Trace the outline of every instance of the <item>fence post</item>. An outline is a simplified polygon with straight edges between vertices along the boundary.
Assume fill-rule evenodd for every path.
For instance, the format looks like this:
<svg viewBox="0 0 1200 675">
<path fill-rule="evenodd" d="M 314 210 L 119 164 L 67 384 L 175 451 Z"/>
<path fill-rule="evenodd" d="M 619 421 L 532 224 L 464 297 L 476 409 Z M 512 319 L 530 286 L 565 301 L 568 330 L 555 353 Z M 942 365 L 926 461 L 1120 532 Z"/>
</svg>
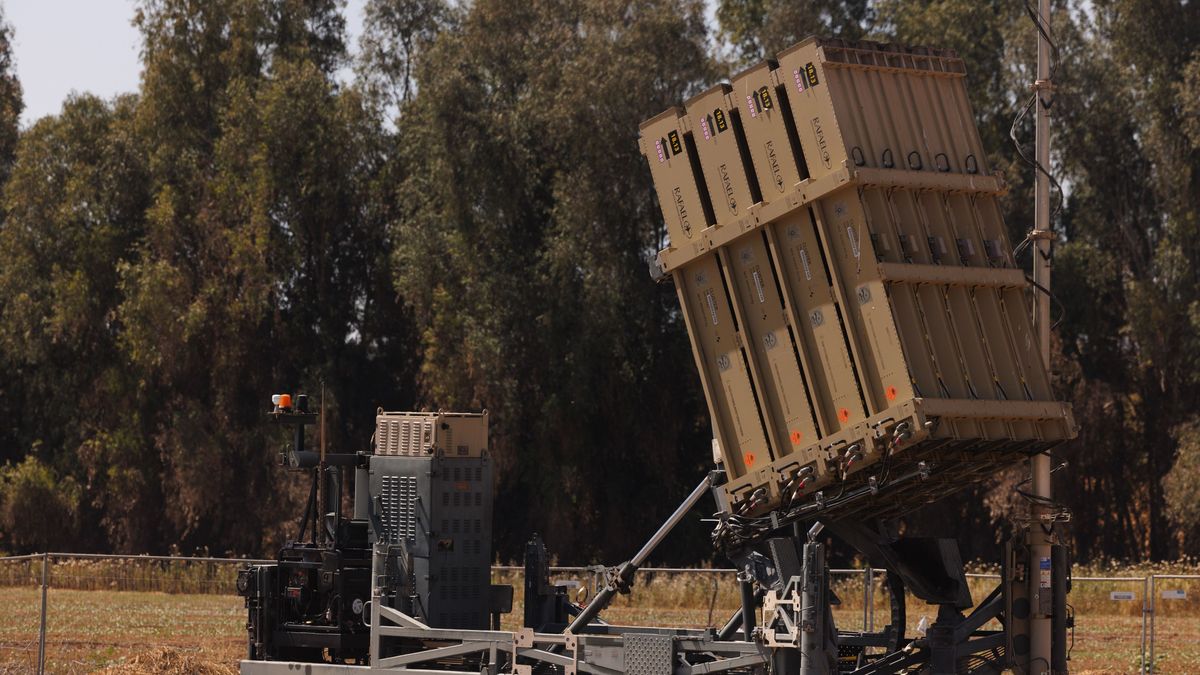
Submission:
<svg viewBox="0 0 1200 675">
<path fill-rule="evenodd" d="M 863 632 L 867 632 L 868 608 L 868 569 L 864 567 L 863 571 L 863 607 L 862 628 Z"/>
<path fill-rule="evenodd" d="M 874 628 L 874 604 L 873 567 L 869 564 L 866 573 L 866 601 L 868 609 L 865 620 L 865 632 L 873 632 Z"/>
<path fill-rule="evenodd" d="M 45 671 L 46 624 L 47 616 L 48 563 L 49 559 L 49 552 L 44 552 L 42 558 L 41 595 L 38 662 L 37 669 L 38 675 L 44 675 Z"/>
<path fill-rule="evenodd" d="M 1140 672 L 1144 675 L 1149 672 L 1147 668 L 1147 616 L 1149 612 L 1148 601 L 1149 603 L 1149 576 L 1143 579 L 1143 588 L 1142 631 L 1141 639 L 1140 662 L 1141 663 Z"/>
<path fill-rule="evenodd" d="M 1150 574 L 1149 609 L 1150 613 L 1149 620 L 1149 655 L 1148 672 L 1153 673 L 1155 669 L 1155 626 L 1156 604 L 1156 575 Z"/>
</svg>

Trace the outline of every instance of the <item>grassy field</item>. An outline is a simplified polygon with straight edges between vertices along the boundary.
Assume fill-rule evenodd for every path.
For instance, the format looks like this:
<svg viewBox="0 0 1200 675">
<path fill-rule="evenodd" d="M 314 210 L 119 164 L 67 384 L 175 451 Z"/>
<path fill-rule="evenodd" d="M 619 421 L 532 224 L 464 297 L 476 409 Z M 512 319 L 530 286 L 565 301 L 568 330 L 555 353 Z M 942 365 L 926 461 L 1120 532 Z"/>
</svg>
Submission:
<svg viewBox="0 0 1200 675">
<path fill-rule="evenodd" d="M 48 650 L 49 673 L 233 673 L 244 650 L 244 611 L 241 599 L 227 594 L 150 592 L 51 588 L 49 595 Z M 1074 673 L 1132 673 L 1138 671 L 1141 634 L 1141 584 L 1110 582 L 1077 582 L 1071 599 L 1078 615 L 1071 666 Z M 611 622 L 625 624 L 661 624 L 698 627 L 722 624 L 737 607 L 736 588 L 725 579 L 707 575 L 660 575 L 640 577 L 632 595 L 619 597 L 604 617 Z M 1156 623 L 1158 673 L 1200 673 L 1200 582 L 1191 581 L 1161 588 L 1186 588 L 1187 601 L 1160 601 Z M 4 623 L 0 623 L 0 673 L 29 673 L 36 662 L 40 592 L 32 586 L 0 587 L 0 604 L 8 609 Z M 835 613 L 839 626 L 851 631 L 863 628 L 862 578 L 842 578 L 834 583 L 842 603 Z M 906 609 L 910 633 L 923 615 L 932 616 L 931 608 L 911 601 Z M 875 627 L 885 624 L 887 612 L 882 590 L 876 589 Z M 1110 590 L 1135 590 L 1138 599 L 1124 602 L 1109 599 Z M 973 597 L 981 599 L 990 587 L 990 580 L 972 579 Z M 505 628 L 515 627 L 520 615 L 520 583 L 516 583 L 518 607 L 505 621 Z M 520 582 L 516 575 L 497 575 L 496 583 Z M 116 583 L 80 582 L 82 586 L 112 588 Z M 1124 569 L 1124 574 L 1138 574 L 1136 570 Z"/>
<path fill-rule="evenodd" d="M 236 673 L 235 664 L 245 651 L 245 617 L 241 598 L 225 595 L 189 595 L 154 592 L 61 590 L 52 588 L 48 593 L 47 648 L 48 673 L 92 673 L 111 666 L 129 665 L 131 660 L 140 657 L 146 667 L 133 672 L 160 672 L 148 655 L 167 656 L 170 652 L 185 656 L 197 667 L 184 667 L 177 672 L 198 672 L 200 664 L 225 665 L 224 672 Z M 0 625 L 0 673 L 31 673 L 36 664 L 40 600 L 40 590 L 33 588 L 0 588 L 0 605 L 7 608 L 7 620 Z"/>
</svg>

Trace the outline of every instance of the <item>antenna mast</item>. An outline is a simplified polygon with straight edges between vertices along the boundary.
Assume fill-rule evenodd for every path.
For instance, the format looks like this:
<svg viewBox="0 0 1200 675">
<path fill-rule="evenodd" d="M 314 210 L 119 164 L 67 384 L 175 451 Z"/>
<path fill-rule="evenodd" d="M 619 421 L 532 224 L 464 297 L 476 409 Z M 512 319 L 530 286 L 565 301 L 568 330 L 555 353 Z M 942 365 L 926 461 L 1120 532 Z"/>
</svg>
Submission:
<svg viewBox="0 0 1200 675">
<path fill-rule="evenodd" d="M 1033 86 L 1035 97 L 1035 225 L 1030 235 L 1033 245 L 1032 277 L 1035 283 L 1034 324 L 1037 331 L 1041 354 L 1048 372 L 1050 368 L 1050 306 L 1052 225 L 1050 218 L 1050 109 L 1053 93 L 1052 75 L 1051 14 L 1050 0 L 1038 0 L 1037 27 L 1037 78 Z M 1051 458 L 1047 452 L 1032 456 L 1030 463 L 1032 487 L 1031 522 L 1029 528 L 1030 557 L 1029 594 L 1033 600 L 1030 626 L 1031 638 L 1028 673 L 1049 673 L 1066 672 L 1065 665 L 1055 658 L 1056 643 L 1061 644 L 1066 635 L 1057 635 L 1059 622 L 1054 619 L 1056 611 L 1054 599 L 1055 575 L 1065 573 L 1052 560 L 1053 545 L 1057 538 L 1054 528 L 1056 515 L 1052 506 Z"/>
</svg>

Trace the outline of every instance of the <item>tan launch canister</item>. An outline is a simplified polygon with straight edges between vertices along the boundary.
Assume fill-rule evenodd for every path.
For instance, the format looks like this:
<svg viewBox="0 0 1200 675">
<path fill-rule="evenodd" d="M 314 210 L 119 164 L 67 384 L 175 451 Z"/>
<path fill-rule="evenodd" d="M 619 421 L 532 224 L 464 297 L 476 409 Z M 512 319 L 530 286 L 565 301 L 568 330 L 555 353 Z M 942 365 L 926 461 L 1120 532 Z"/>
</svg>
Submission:
<svg viewBox="0 0 1200 675">
<path fill-rule="evenodd" d="M 693 164 L 698 161 L 695 153 L 687 150 L 684 131 L 681 127 L 683 111 L 678 108 L 672 108 L 641 124 L 642 151 L 650 160 L 651 171 L 663 210 L 667 231 L 674 246 L 682 247 L 699 241 L 699 233 L 713 221 L 707 214 L 707 191 L 696 182 L 696 171 Z"/>
<path fill-rule="evenodd" d="M 811 38 L 766 61 L 642 124 L 641 136 L 671 241 L 658 255 L 658 266 L 675 282 L 728 479 L 726 487 L 734 511 L 744 516 L 812 502 L 828 515 L 886 515 L 936 499 L 996 470 L 1075 435 L 1070 406 L 1054 400 L 1033 336 L 1029 303 L 1030 283 L 1014 262 L 996 200 L 1006 187 L 988 168 L 966 95 L 963 63 L 952 51 Z M 842 502 L 839 495 L 869 484 L 870 498 Z M 902 483 L 894 477 L 919 472 L 922 479 Z"/>
</svg>

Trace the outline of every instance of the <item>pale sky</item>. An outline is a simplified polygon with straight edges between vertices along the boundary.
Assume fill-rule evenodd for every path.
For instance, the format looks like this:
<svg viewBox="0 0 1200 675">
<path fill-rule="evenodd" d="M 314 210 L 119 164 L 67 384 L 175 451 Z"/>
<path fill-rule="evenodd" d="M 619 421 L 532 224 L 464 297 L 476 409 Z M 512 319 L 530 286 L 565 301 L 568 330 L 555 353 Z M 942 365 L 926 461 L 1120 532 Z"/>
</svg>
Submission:
<svg viewBox="0 0 1200 675">
<path fill-rule="evenodd" d="M 6 20 L 15 29 L 14 44 L 16 68 L 23 90 L 25 109 L 22 116 L 22 126 L 27 126 L 42 116 L 58 113 L 67 95 L 72 92 L 88 92 L 105 98 L 137 90 L 141 70 L 139 62 L 140 36 L 131 23 L 135 8 L 135 0 L 0 0 Z M 361 30 L 363 0 L 348 0 L 346 12 L 349 44 L 354 49 Z"/>
</svg>

